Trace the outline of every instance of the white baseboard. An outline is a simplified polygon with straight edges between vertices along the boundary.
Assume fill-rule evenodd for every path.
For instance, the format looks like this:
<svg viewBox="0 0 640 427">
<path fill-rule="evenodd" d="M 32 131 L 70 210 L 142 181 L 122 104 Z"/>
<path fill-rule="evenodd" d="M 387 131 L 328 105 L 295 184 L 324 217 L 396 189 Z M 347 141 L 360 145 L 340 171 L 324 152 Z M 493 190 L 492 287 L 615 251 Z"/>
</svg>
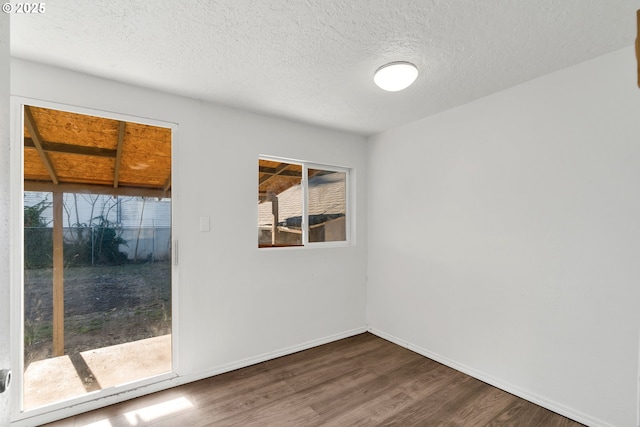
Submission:
<svg viewBox="0 0 640 427">
<path fill-rule="evenodd" d="M 48 411 L 45 407 L 42 411 L 37 411 L 32 415 L 25 414 L 12 421 L 11 427 L 26 427 L 48 423 L 121 402 L 210 377 L 304 350 L 366 332 L 368 327 L 364 326 L 278 350 L 213 368 L 209 370 L 194 374 L 179 375 L 168 378 L 169 374 L 160 380 L 143 380 L 143 384 L 132 389 L 119 391 L 87 401 L 87 395 L 62 407 L 63 404 L 56 405 Z"/>
<path fill-rule="evenodd" d="M 557 413 L 588 426 L 595 427 L 613 427 L 612 425 L 583 413 L 533 393 L 514 385 L 455 361 L 396 337 L 392 335 L 372 327 L 368 327 L 368 331 L 377 336 L 440 363 L 466 374 L 486 383 Z"/>
<path fill-rule="evenodd" d="M 203 379 L 249 366 L 269 360 L 284 356 L 315 347 L 345 338 L 360 334 L 368 331 L 368 327 L 364 326 L 359 328 L 354 329 L 307 342 L 301 344 L 270 352 L 224 365 L 199 373 L 180 376 L 180 380 L 184 380 L 184 383 L 194 382 Z"/>
</svg>

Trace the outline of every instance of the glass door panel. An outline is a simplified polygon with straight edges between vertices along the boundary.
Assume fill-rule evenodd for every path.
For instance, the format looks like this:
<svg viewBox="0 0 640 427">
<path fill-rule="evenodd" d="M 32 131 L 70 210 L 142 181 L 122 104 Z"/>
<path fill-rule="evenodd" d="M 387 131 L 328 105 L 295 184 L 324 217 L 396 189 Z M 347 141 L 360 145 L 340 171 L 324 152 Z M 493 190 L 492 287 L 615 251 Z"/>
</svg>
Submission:
<svg viewBox="0 0 640 427">
<path fill-rule="evenodd" d="M 171 350 L 171 129 L 36 107 L 24 106 L 24 279 L 23 336 L 24 348 L 23 409 L 28 410 L 81 396 L 85 394 L 166 373 L 172 371 Z"/>
</svg>

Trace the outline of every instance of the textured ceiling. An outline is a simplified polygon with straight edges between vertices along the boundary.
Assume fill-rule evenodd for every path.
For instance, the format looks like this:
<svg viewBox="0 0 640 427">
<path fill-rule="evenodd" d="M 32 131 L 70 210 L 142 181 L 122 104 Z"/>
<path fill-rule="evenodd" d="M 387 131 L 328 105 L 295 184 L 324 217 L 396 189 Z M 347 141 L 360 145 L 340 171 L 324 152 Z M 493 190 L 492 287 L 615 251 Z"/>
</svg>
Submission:
<svg viewBox="0 0 640 427">
<path fill-rule="evenodd" d="M 634 44 L 636 10 L 640 8 L 640 0 L 339 0 L 273 1 L 227 0 L 217 1 L 119 0 L 56 0 L 47 2 L 44 15 L 11 14 L 11 48 L 13 56 L 203 100 L 368 135 L 433 114 L 566 67 Z M 415 63 L 421 72 L 415 84 L 403 92 L 387 93 L 373 85 L 372 74 L 382 64 L 400 59 Z"/>
</svg>

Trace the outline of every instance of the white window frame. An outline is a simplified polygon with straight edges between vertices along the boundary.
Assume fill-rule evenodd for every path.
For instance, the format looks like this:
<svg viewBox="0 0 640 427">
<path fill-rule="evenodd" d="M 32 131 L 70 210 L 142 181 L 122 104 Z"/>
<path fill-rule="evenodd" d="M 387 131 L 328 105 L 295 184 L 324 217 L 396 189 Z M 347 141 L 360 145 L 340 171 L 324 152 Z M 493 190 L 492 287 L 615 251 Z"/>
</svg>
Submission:
<svg viewBox="0 0 640 427">
<path fill-rule="evenodd" d="M 307 161 L 267 155 L 259 155 L 257 160 L 262 160 L 286 163 L 301 166 L 302 168 L 302 178 L 301 182 L 302 190 L 302 217 L 301 221 L 302 237 L 302 246 L 268 247 L 260 247 L 257 249 L 270 251 L 275 250 L 284 250 L 299 249 L 340 247 L 351 246 L 355 242 L 354 235 L 354 222 L 355 212 L 353 200 L 353 196 L 354 192 L 352 188 L 354 169 L 347 167 L 331 165 Z M 308 188 L 308 169 L 316 169 L 326 171 L 344 173 L 346 178 L 345 187 L 345 240 L 340 241 L 312 242 L 309 241 L 309 232 L 308 215 L 309 211 L 308 200 L 309 189 Z M 258 223 L 257 212 L 256 208 L 256 226 Z"/>
</svg>

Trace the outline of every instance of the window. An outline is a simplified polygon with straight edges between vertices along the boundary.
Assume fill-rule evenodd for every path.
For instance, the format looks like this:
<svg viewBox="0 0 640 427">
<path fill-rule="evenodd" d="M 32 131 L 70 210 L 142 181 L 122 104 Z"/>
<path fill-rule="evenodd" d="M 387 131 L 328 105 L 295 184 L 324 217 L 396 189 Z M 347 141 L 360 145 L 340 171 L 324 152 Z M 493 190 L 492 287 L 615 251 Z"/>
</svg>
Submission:
<svg viewBox="0 0 640 427">
<path fill-rule="evenodd" d="M 287 161 L 275 158 L 261 157 L 259 161 L 258 198 L 258 246 L 262 248 L 269 247 L 287 247 L 313 245 L 331 242 L 349 242 L 349 234 L 349 169 L 299 162 Z"/>
</svg>

